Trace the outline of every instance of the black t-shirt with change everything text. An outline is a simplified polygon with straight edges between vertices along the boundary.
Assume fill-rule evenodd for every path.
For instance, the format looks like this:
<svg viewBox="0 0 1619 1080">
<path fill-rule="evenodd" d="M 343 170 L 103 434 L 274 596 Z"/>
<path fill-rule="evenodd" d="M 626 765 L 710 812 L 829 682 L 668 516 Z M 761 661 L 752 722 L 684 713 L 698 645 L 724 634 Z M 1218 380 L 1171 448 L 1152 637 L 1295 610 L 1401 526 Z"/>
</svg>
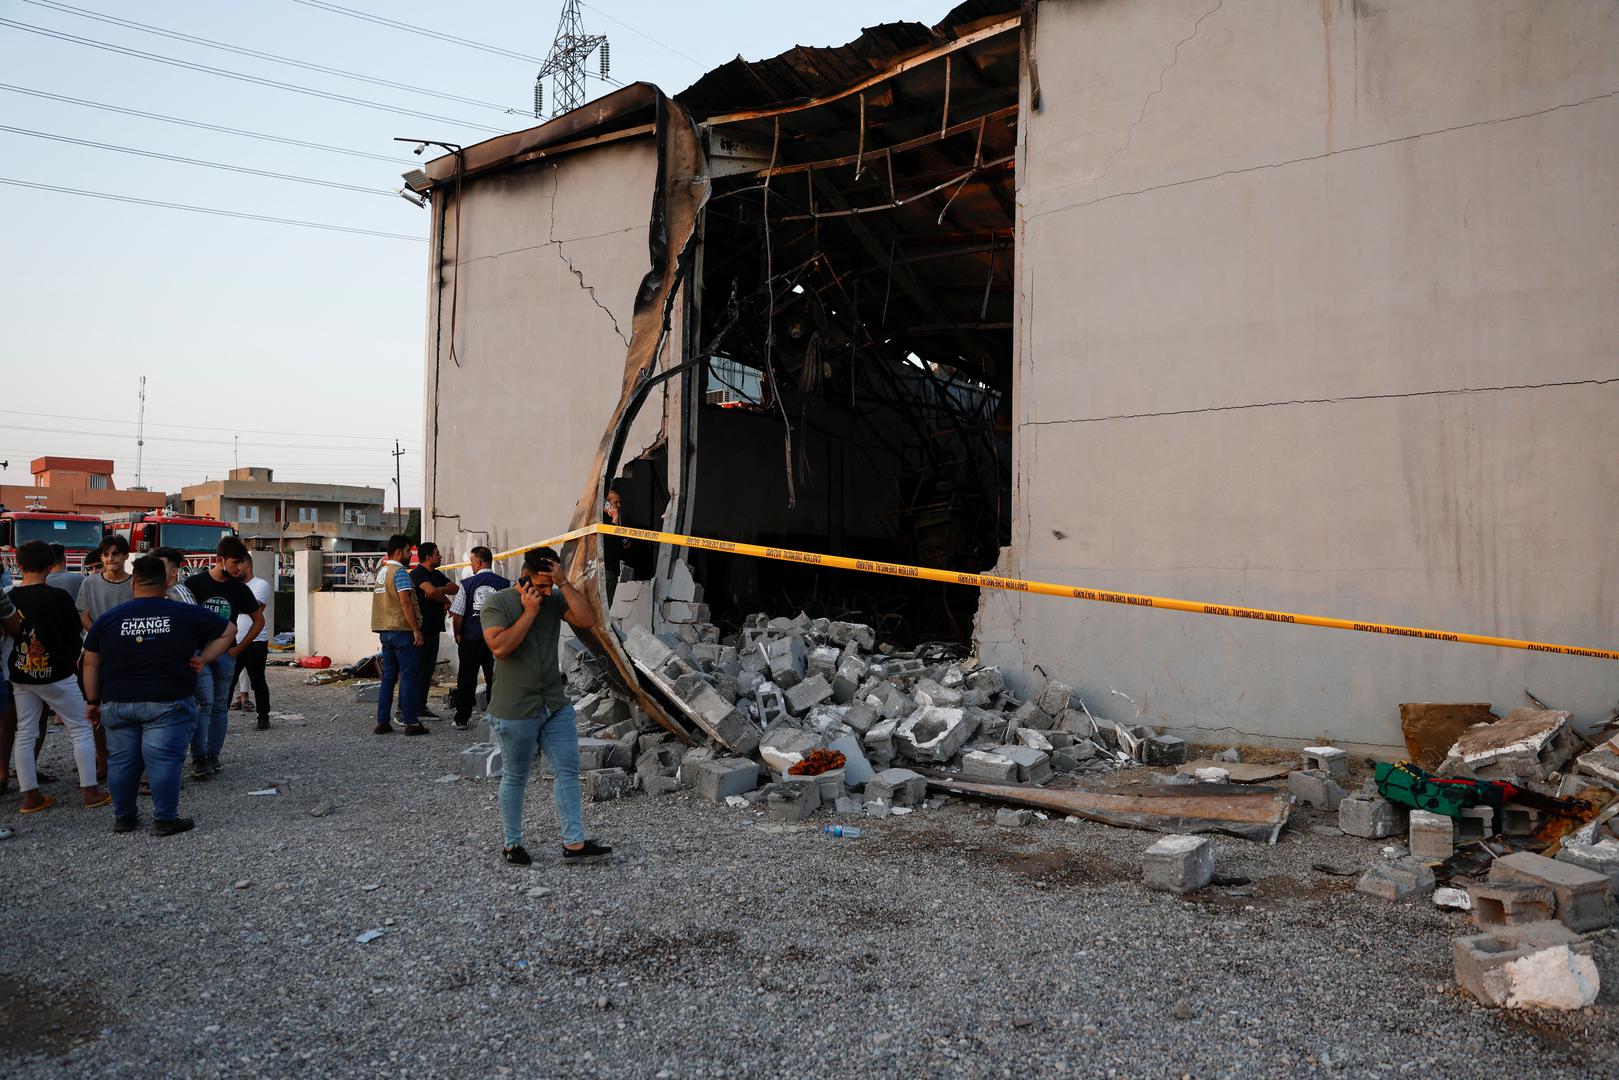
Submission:
<svg viewBox="0 0 1619 1080">
<path fill-rule="evenodd" d="M 245 583 L 233 577 L 228 577 L 223 581 L 216 581 L 210 572 L 203 572 L 190 577 L 185 583 L 199 605 L 234 624 L 238 615 L 251 615 L 262 607 Z"/>
<path fill-rule="evenodd" d="M 190 659 L 232 625 L 205 608 L 159 597 L 143 597 L 123 604 L 102 615 L 87 633 L 85 649 L 101 656 L 100 698 L 105 702 L 170 702 L 189 698 L 196 690 L 196 676 L 190 666 Z"/>
<path fill-rule="evenodd" d="M 80 653 L 82 624 L 73 598 L 66 591 L 41 583 L 16 587 L 9 596 L 22 618 L 22 627 L 16 635 L 8 666 L 9 679 L 18 685 L 39 685 L 53 683 L 74 675 Z"/>
</svg>

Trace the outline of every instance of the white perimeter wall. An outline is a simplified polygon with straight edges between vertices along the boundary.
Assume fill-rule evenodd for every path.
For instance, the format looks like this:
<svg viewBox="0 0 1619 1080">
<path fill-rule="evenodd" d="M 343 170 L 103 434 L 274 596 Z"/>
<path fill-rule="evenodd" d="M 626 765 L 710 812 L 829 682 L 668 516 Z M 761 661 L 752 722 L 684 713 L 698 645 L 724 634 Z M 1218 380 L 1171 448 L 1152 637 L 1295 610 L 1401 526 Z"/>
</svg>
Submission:
<svg viewBox="0 0 1619 1080">
<path fill-rule="evenodd" d="M 1016 524 L 1003 570 L 1019 576 L 1174 596 L 1612 648 L 1619 645 L 1619 4 L 1606 0 L 1090 0 L 1041 3 L 1036 51 L 1044 108 L 1026 116 L 1020 186 Z M 1489 700 L 1502 710 L 1524 704 L 1524 687 L 1582 719 L 1600 719 L 1619 701 L 1619 663 L 998 594 L 985 602 L 979 639 L 986 655 L 1037 684 L 1032 664 L 1084 689 L 1091 707 L 1127 719 L 1138 702 L 1147 721 L 1194 735 L 1398 744 L 1397 703 L 1415 700 Z"/>
</svg>

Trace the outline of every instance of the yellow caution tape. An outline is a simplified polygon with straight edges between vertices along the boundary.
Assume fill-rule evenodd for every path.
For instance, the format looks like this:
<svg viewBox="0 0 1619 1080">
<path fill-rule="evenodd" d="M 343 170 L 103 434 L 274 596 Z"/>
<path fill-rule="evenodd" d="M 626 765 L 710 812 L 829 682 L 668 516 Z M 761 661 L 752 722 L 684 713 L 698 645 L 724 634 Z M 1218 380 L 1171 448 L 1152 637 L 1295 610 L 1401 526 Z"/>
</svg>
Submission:
<svg viewBox="0 0 1619 1080">
<path fill-rule="evenodd" d="M 1211 603 L 891 563 L 604 524 L 597 524 L 495 555 L 499 559 L 521 554 L 536 547 L 552 546 L 595 533 L 739 555 L 944 583 L 1183 612 L 1414 638 L 1619 661 L 1619 651 L 1313 615 L 1224 604 Z M 440 568 L 449 569 L 467 565 L 461 562 Z"/>
<path fill-rule="evenodd" d="M 598 531 L 599 526 L 590 525 L 547 539 L 504 551 L 493 553 L 492 559 L 496 561 L 522 555 L 531 550 L 544 547 L 554 547 L 560 544 L 586 536 Z M 441 565 L 438 569 L 443 571 L 470 567 L 470 562 L 463 561 L 455 563 Z"/>
</svg>

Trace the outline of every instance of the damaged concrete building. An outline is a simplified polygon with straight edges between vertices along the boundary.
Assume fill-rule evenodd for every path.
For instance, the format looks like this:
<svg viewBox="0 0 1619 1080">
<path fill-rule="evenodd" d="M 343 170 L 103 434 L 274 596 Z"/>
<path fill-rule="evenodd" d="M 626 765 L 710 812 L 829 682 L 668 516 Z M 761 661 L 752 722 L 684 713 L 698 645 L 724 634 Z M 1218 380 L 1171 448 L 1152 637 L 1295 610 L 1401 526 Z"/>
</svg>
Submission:
<svg viewBox="0 0 1619 1080">
<path fill-rule="evenodd" d="M 1619 484 L 1619 245 L 1619 9 L 1603 0 L 1325 0 L 970 0 L 935 25 L 879 24 L 847 44 L 722 65 L 676 95 L 633 84 L 552 121 L 443 155 L 426 166 L 433 218 L 427 352 L 425 533 L 459 555 L 478 542 L 502 549 L 599 521 L 609 483 L 618 484 L 628 525 L 811 551 L 1216 602 L 1611 648 L 1619 584 L 1614 492 Z M 1619 696 L 1619 665 L 1590 659 L 1174 614 L 640 544 L 623 550 L 632 621 L 656 630 L 671 583 L 695 579 L 715 622 L 737 625 L 754 610 L 866 621 L 892 640 L 957 642 L 1031 695 L 1049 678 L 1074 686 L 1101 716 L 1156 725 L 1193 739 L 1400 745 L 1399 702 L 1462 700 L 1517 706 L 1526 686 L 1576 714 L 1605 715 Z M 599 536 L 584 537 L 566 555 L 578 572 L 600 564 Z M 634 679 L 616 638 L 596 641 Z"/>
</svg>

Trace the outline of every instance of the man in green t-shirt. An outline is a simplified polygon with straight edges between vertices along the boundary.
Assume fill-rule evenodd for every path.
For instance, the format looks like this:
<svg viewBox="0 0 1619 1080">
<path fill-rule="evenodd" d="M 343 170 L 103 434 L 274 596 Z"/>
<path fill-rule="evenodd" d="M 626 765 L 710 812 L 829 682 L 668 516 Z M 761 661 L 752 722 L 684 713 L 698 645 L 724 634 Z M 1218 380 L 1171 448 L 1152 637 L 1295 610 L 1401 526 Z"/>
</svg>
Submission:
<svg viewBox="0 0 1619 1080">
<path fill-rule="evenodd" d="M 514 865 L 530 865 L 532 860 L 522 845 L 522 812 L 527 781 L 538 745 L 555 773 L 554 796 L 563 838 L 562 862 L 571 865 L 606 857 L 612 849 L 585 839 L 582 820 L 577 723 L 557 661 L 561 620 L 580 630 L 594 626 L 594 615 L 581 594 L 566 580 L 557 552 L 549 547 L 527 551 L 517 584 L 490 597 L 480 612 L 484 638 L 495 659 L 496 678 L 489 699 L 488 718 L 501 746 L 502 770 L 499 797 L 504 832 L 503 859 Z"/>
</svg>

